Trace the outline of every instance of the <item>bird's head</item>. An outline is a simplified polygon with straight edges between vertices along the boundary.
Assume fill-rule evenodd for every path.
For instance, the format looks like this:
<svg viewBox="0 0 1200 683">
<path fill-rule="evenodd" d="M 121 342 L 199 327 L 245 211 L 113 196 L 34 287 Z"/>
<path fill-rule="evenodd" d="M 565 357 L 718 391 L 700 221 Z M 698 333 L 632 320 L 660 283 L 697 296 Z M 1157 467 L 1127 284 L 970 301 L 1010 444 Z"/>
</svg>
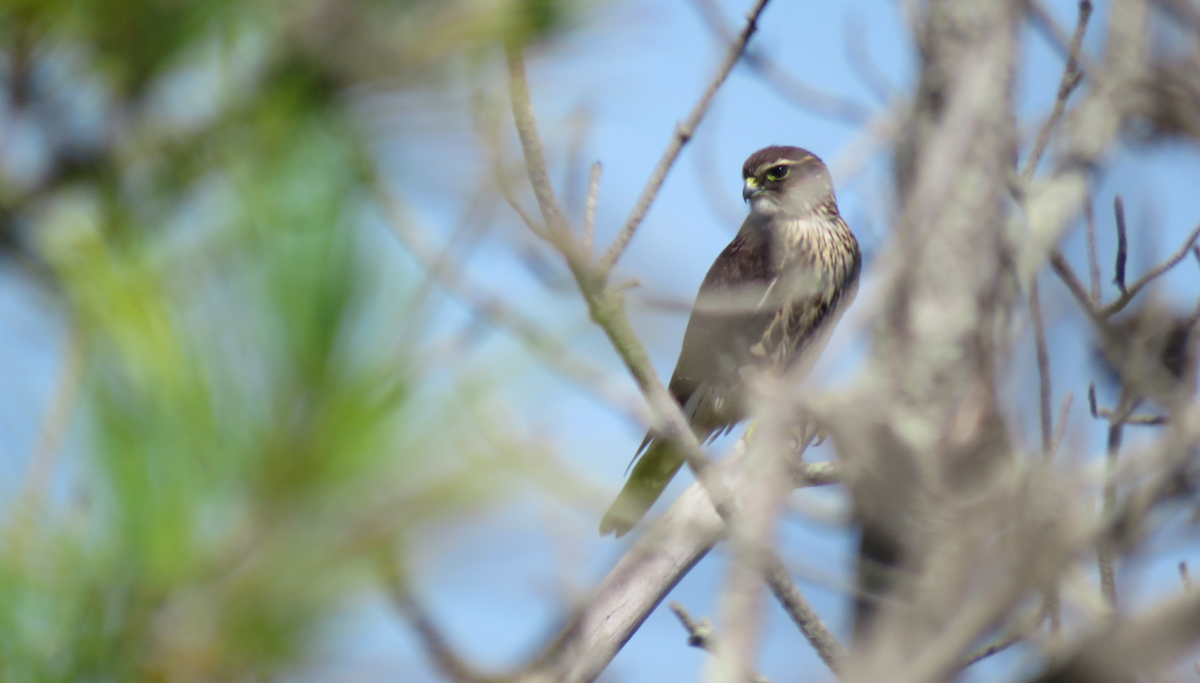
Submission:
<svg viewBox="0 0 1200 683">
<path fill-rule="evenodd" d="M 771 146 L 753 153 L 746 161 L 743 167 L 743 198 L 750 203 L 752 213 L 763 215 L 776 215 L 781 214 L 793 217 L 804 217 L 823 205 L 834 204 L 834 194 L 830 175 L 824 163 L 816 156 L 802 148 L 785 146 Z"/>
</svg>

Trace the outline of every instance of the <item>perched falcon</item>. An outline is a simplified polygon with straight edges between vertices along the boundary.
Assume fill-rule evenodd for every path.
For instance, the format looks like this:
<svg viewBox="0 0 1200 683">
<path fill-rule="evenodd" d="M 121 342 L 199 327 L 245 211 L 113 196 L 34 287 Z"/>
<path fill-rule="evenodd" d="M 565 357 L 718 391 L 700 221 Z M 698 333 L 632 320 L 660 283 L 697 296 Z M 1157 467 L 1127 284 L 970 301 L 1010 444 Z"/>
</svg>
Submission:
<svg viewBox="0 0 1200 683">
<path fill-rule="evenodd" d="M 700 286 L 669 388 L 702 442 L 727 432 L 748 416 L 746 381 L 756 371 L 790 372 L 798 381 L 806 375 L 827 342 L 836 323 L 855 296 L 862 259 L 857 241 L 839 214 L 829 171 L 818 157 L 799 147 L 773 146 L 756 151 L 745 161 L 743 195 L 751 209 L 734 240 L 719 254 Z M 624 535 L 643 517 L 684 462 L 684 457 L 672 443 L 647 435 L 626 485 L 601 521 L 600 534 Z"/>
</svg>

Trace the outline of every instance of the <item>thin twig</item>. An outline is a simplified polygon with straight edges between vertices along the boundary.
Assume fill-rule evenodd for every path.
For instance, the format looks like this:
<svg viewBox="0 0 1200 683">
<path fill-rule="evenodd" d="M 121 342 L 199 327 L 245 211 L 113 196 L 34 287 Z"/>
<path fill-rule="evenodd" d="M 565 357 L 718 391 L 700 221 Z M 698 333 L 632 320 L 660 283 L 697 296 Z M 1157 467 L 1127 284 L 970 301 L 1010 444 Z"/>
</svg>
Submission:
<svg viewBox="0 0 1200 683">
<path fill-rule="evenodd" d="M 1083 74 L 1079 66 L 1079 56 L 1083 38 L 1092 12 L 1091 0 L 1082 0 L 1079 4 L 1079 16 L 1076 28 L 1070 43 L 1067 61 L 1059 86 L 1055 102 L 1050 116 L 1039 132 L 1022 175 L 1022 185 L 1027 187 L 1035 172 L 1049 142 L 1051 134 L 1064 114 L 1066 103 L 1073 91 L 1083 81 Z"/>
<path fill-rule="evenodd" d="M 1197 224 L 1181 247 L 1169 258 L 1153 268 L 1135 282 L 1116 300 L 1101 310 L 1101 315 L 1105 318 L 1111 317 L 1125 308 L 1142 289 L 1175 266 L 1185 258 L 1200 237 L 1200 224 Z"/>
<path fill-rule="evenodd" d="M 1087 235 L 1088 257 L 1090 281 L 1090 290 L 1092 306 L 1097 308 L 1101 306 L 1102 291 L 1101 274 L 1098 257 L 1097 234 L 1095 220 L 1095 215 L 1092 197 L 1089 193 L 1085 203 L 1085 211 Z"/>
<path fill-rule="evenodd" d="M 1091 321 L 1098 324 L 1103 323 L 1103 318 L 1100 312 L 1092 302 L 1090 295 L 1061 252 L 1056 249 L 1050 254 L 1050 264 L 1052 268 L 1069 289 Z"/>
<path fill-rule="evenodd" d="M 602 167 L 600 162 L 596 161 L 591 166 L 587 191 L 584 208 L 584 213 L 582 229 L 582 247 L 585 258 L 591 259 L 593 246 L 596 215 L 596 206 Z"/>
<path fill-rule="evenodd" d="M 693 136 L 699 123 L 708 110 L 715 95 L 744 53 L 748 42 L 757 28 L 757 21 L 769 0 L 756 0 L 748 13 L 746 23 L 738 37 L 730 46 L 715 75 L 685 121 L 678 125 L 667 147 L 647 182 L 630 215 L 615 239 L 598 263 L 598 271 L 607 276 L 624 252 L 657 195 L 667 175 L 683 147 Z"/>
<path fill-rule="evenodd" d="M 1114 210 L 1117 235 L 1117 243 L 1116 260 L 1114 268 L 1114 285 L 1115 283 L 1123 296 L 1128 292 L 1125 281 L 1128 250 L 1128 242 L 1124 206 L 1122 197 L 1118 194 L 1114 199 Z"/>
<path fill-rule="evenodd" d="M 687 645 L 703 650 L 715 656 L 718 654 L 719 642 L 711 622 L 706 618 L 694 619 L 685 607 L 677 602 L 670 602 L 669 608 L 679 620 L 688 635 Z M 770 683 L 769 679 L 759 674 L 754 674 L 747 679 L 753 683 Z"/>
<path fill-rule="evenodd" d="M 1038 0 L 1028 0 L 1026 7 L 1036 27 L 1041 29 L 1043 33 L 1064 58 L 1069 59 L 1072 52 L 1071 47 L 1073 41 L 1068 38 L 1065 31 Z M 1097 70 L 1081 52 L 1076 52 L 1076 59 L 1082 72 L 1091 78 L 1095 78 Z"/>
<path fill-rule="evenodd" d="M 1051 457 L 1058 452 L 1058 450 L 1064 437 L 1068 417 L 1073 401 L 1073 392 L 1067 392 L 1060 407 L 1057 424 L 1055 431 L 1051 448 Z"/>
</svg>

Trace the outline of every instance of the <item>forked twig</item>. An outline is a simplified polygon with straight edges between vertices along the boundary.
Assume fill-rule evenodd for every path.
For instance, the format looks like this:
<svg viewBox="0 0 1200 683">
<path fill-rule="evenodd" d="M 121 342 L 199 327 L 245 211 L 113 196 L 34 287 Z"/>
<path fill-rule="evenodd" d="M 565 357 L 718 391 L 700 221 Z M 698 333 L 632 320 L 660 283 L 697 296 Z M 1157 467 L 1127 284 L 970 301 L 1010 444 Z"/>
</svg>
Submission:
<svg viewBox="0 0 1200 683">
<path fill-rule="evenodd" d="M 1022 175 L 1022 184 L 1027 187 L 1035 172 L 1049 142 L 1051 134 L 1064 114 L 1066 103 L 1072 93 L 1083 80 L 1083 73 L 1079 66 L 1079 57 L 1083 38 L 1093 9 L 1090 0 L 1082 0 L 1079 4 L 1079 16 L 1076 28 L 1068 49 L 1067 62 L 1062 76 L 1054 105 L 1050 116 L 1039 132 Z"/>
<path fill-rule="evenodd" d="M 1119 298 L 1099 311 L 1104 318 L 1109 318 L 1124 309 L 1146 286 L 1178 264 L 1187 256 L 1200 237 L 1200 224 L 1197 224 L 1183 244 L 1173 255 L 1153 268 L 1137 280 L 1125 290 Z"/>
</svg>

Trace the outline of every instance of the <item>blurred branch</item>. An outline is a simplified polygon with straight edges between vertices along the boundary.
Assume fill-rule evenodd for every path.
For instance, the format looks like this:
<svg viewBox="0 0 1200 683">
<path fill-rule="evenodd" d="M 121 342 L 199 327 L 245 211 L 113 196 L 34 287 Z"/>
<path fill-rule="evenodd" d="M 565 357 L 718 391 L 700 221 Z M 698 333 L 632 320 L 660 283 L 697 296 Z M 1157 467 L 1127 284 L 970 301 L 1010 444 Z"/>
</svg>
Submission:
<svg viewBox="0 0 1200 683">
<path fill-rule="evenodd" d="M 70 420 L 80 387 L 83 367 L 83 344 L 78 331 L 71 327 L 67 331 L 57 379 L 44 414 L 34 450 L 30 458 L 29 471 L 12 513 L 18 528 L 22 533 L 30 529 L 35 514 L 44 501 L 61 447 L 70 424 Z"/>
<path fill-rule="evenodd" d="M 827 628 L 816 612 L 791 580 L 786 568 L 776 556 L 763 559 L 763 569 L 768 587 L 792 620 L 830 670 L 836 675 L 840 673 L 847 654 L 845 649 Z"/>
<path fill-rule="evenodd" d="M 1021 622 L 1014 625 L 1009 632 L 993 642 L 969 654 L 961 666 L 964 669 L 980 661 L 1003 651 L 1022 641 L 1034 633 L 1048 614 L 1047 605 L 1044 603 L 1041 609 L 1026 616 Z"/>
<path fill-rule="evenodd" d="M 431 616 L 424 608 L 413 593 L 404 571 L 399 565 L 399 560 L 392 556 L 380 561 L 385 581 L 385 587 L 397 611 L 406 618 L 414 630 L 425 651 L 430 657 L 437 670 L 453 683 L 509 683 L 515 679 L 510 676 L 493 676 L 480 673 L 462 659 L 437 627 Z"/>
<path fill-rule="evenodd" d="M 638 405 L 633 396 L 617 388 L 602 371 L 573 356 L 563 344 L 501 299 L 473 286 L 465 280 L 462 273 L 434 255 L 393 193 L 380 183 L 376 183 L 377 193 L 382 201 L 388 217 L 388 224 L 395 235 L 427 272 L 434 276 L 442 286 L 470 308 L 479 317 L 500 329 L 507 330 L 519 339 L 535 358 L 638 422 L 642 421 Z"/>
<path fill-rule="evenodd" d="M 1027 680 L 1031 683 L 1124 683 L 1142 679 L 1137 675 L 1152 676 L 1186 654 L 1200 638 L 1200 591 L 1190 591 L 1143 616 L 1113 622 L 1098 633 L 1084 640 L 1070 656 L 1050 666 L 1048 670 Z"/>
<path fill-rule="evenodd" d="M 1039 380 L 1039 400 L 1043 458 L 1048 461 L 1053 458 L 1056 446 L 1052 419 L 1052 393 L 1050 361 L 1043 313 L 1041 307 L 1038 278 L 1035 276 L 1031 283 L 1029 296 L 1030 310 L 1034 331 Z M 1058 591 L 1058 585 L 1046 587 L 1043 593 L 1043 612 L 1049 617 L 1052 633 L 1058 633 L 1061 626 L 1061 614 Z M 1064 407 L 1070 405 L 1068 400 Z"/>
<path fill-rule="evenodd" d="M 1103 493 L 1102 516 L 1107 519 L 1116 508 L 1117 494 L 1117 482 L 1116 478 L 1119 453 L 1121 448 L 1124 426 L 1124 420 L 1133 408 L 1130 404 L 1129 411 L 1123 410 L 1116 420 L 1112 421 L 1109 428 L 1106 455 L 1106 473 Z M 1101 589 L 1110 610 L 1115 613 L 1117 606 L 1117 594 L 1115 572 L 1115 549 L 1112 543 L 1105 541 L 1098 549 L 1098 558 Z M 1122 403 L 1131 403 L 1123 391 Z"/>
<path fill-rule="evenodd" d="M 585 201 L 582 234 L 582 248 L 586 258 L 591 258 L 593 248 L 597 198 L 602 167 L 599 161 L 592 163 L 590 171 L 587 193 Z"/>
</svg>

